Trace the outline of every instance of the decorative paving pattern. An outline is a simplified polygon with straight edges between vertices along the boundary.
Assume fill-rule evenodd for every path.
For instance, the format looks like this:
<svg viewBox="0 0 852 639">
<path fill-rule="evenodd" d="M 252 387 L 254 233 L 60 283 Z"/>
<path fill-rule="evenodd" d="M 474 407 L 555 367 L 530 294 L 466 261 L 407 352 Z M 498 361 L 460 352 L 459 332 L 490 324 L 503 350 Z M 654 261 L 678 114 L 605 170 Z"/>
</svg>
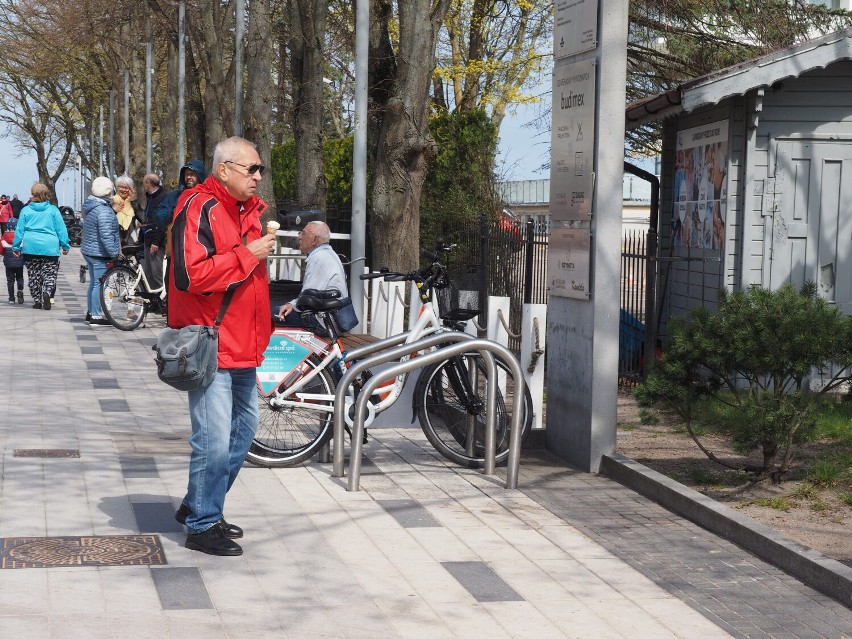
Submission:
<svg viewBox="0 0 852 639">
<path fill-rule="evenodd" d="M 14 449 L 13 457 L 46 458 L 80 458 L 79 450 L 75 449 Z"/>
<path fill-rule="evenodd" d="M 149 566 L 163 565 L 167 563 L 158 535 L 123 535 L 119 536 L 8 537 L 2 539 L 2 551 L 0 551 L 0 569 L 67 567 L 85 567 L 130 565 Z"/>
</svg>

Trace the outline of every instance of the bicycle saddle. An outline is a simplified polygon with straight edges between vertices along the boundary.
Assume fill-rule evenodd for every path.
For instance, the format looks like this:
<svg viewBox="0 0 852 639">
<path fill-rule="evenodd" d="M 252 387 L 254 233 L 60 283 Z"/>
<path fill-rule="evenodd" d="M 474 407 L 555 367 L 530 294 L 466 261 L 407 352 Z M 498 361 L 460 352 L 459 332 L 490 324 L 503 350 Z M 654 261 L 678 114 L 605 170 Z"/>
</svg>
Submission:
<svg viewBox="0 0 852 639">
<path fill-rule="evenodd" d="M 329 290 L 305 289 L 301 293 L 297 300 L 297 306 L 301 309 L 310 309 L 316 311 L 324 311 L 340 309 L 343 305 L 340 299 L 340 292 L 336 290 Z"/>
</svg>

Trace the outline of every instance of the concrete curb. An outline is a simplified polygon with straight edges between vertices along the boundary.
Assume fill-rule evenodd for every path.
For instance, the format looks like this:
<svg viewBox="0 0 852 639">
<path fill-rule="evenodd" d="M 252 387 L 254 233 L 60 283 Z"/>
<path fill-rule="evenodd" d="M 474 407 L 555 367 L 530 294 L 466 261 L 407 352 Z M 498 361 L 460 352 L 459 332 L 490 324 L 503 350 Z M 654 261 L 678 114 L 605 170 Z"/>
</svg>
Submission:
<svg viewBox="0 0 852 639">
<path fill-rule="evenodd" d="M 623 455 L 603 455 L 600 472 L 649 498 L 675 513 L 730 541 L 790 574 L 811 587 L 835 599 L 846 606 L 852 608 L 852 568 L 792 540 L 764 525 Z"/>
</svg>

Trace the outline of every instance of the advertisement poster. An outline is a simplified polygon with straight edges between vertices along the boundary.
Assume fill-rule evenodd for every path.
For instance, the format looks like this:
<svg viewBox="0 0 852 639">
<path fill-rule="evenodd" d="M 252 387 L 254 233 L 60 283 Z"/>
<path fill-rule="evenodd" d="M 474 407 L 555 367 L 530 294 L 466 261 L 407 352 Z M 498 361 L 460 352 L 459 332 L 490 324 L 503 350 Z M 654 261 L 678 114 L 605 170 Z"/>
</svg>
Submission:
<svg viewBox="0 0 852 639">
<path fill-rule="evenodd" d="M 292 331 L 285 333 L 277 332 L 272 335 L 269 344 L 264 353 L 264 360 L 261 366 L 257 368 L 257 379 L 265 396 L 273 392 L 286 376 L 314 352 L 307 345 L 296 342 L 303 334 L 306 341 L 311 339 L 312 334 Z"/>
<path fill-rule="evenodd" d="M 594 179 L 593 166 L 595 134 L 595 66 L 592 60 L 556 67 L 553 76 L 553 115 L 551 137 L 550 206 L 551 220 L 556 223 L 577 220 L 588 220 L 591 214 Z"/>
<path fill-rule="evenodd" d="M 677 133 L 676 160 L 674 184 L 674 210 L 672 220 L 673 246 L 679 247 L 720 250 L 724 247 L 727 211 L 728 121 L 722 121 L 681 131 Z"/>
<path fill-rule="evenodd" d="M 588 300 L 590 296 L 590 231 L 587 222 L 583 228 L 551 228 L 548 255 L 548 266 L 549 294 L 564 297 Z"/>
</svg>

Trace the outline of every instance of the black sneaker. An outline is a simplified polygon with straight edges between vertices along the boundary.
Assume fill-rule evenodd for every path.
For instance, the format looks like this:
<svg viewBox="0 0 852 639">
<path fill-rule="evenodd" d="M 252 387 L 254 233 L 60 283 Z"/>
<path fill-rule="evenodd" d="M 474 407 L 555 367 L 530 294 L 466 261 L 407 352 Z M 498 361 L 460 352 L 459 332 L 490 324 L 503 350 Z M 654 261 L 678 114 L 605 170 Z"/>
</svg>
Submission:
<svg viewBox="0 0 852 639">
<path fill-rule="evenodd" d="M 85 322 L 90 324 L 92 317 L 90 312 L 87 312 L 85 318 Z"/>
<path fill-rule="evenodd" d="M 17 296 L 17 302 L 20 306 L 24 304 L 24 295 L 22 291 L 18 291 Z"/>
<path fill-rule="evenodd" d="M 223 517 L 218 524 L 222 529 L 224 535 L 230 539 L 234 539 L 243 538 L 244 532 L 242 528 L 236 525 L 228 523 Z M 181 503 L 181 505 L 175 514 L 175 518 L 180 524 L 184 525 L 188 516 L 192 512 L 188 505 Z"/>
<path fill-rule="evenodd" d="M 32 305 L 33 310 L 34 309 L 40 309 L 42 308 L 42 304 L 39 302 L 37 302 Z"/>
<path fill-rule="evenodd" d="M 186 539 L 185 546 L 187 549 L 200 551 L 210 555 L 223 556 L 239 556 L 243 552 L 241 546 L 225 535 L 219 523 L 201 533 L 195 534 L 188 534 Z"/>
<path fill-rule="evenodd" d="M 111 322 L 104 317 L 91 317 L 88 323 L 91 326 L 111 326 Z"/>
<path fill-rule="evenodd" d="M 50 310 L 52 305 L 51 302 L 51 298 L 49 293 L 44 293 L 42 297 L 43 298 L 43 302 L 42 306 L 44 310 Z"/>
</svg>

